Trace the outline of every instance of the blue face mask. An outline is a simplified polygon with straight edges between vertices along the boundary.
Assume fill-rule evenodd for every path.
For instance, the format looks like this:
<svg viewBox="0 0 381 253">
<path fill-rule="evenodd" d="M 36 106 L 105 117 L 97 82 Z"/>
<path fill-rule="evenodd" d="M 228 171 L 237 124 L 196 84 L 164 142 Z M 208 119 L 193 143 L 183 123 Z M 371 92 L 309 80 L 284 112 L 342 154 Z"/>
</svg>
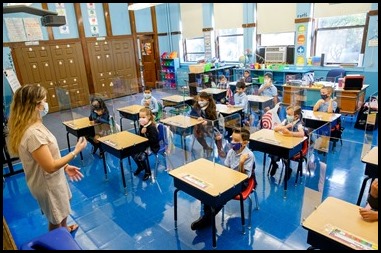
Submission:
<svg viewBox="0 0 381 253">
<path fill-rule="evenodd" d="M 241 149 L 242 145 L 241 143 L 231 143 L 231 148 L 235 151 L 239 151 L 237 150 Z"/>
</svg>

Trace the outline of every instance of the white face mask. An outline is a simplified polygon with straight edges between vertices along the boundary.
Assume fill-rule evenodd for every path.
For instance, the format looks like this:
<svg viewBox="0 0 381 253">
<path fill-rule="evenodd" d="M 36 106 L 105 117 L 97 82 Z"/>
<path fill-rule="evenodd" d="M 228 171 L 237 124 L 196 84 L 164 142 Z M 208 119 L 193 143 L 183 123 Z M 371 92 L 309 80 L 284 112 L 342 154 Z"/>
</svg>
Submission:
<svg viewBox="0 0 381 253">
<path fill-rule="evenodd" d="M 290 116 L 288 115 L 286 116 L 287 120 L 288 123 L 292 123 L 294 120 L 294 116 Z"/>
<path fill-rule="evenodd" d="M 44 102 L 43 107 L 44 105 L 44 108 L 41 112 L 40 110 L 40 114 L 41 118 L 48 114 L 49 110 L 49 107 L 47 102 Z"/>
<path fill-rule="evenodd" d="M 139 118 L 139 121 L 140 125 L 144 126 L 148 124 L 148 119 L 144 118 Z"/>
<path fill-rule="evenodd" d="M 199 107 L 204 107 L 209 103 L 207 101 L 198 101 L 198 104 L 201 106 Z"/>
<path fill-rule="evenodd" d="M 151 94 L 144 94 L 144 98 L 147 99 L 151 98 Z"/>
</svg>

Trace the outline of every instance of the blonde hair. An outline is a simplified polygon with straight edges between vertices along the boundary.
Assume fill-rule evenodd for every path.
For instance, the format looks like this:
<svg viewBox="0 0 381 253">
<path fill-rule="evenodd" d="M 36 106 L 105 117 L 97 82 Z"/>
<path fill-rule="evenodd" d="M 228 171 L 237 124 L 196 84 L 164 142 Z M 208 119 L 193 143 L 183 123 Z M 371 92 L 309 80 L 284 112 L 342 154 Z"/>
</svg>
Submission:
<svg viewBox="0 0 381 253">
<path fill-rule="evenodd" d="M 25 132 L 29 127 L 40 119 L 39 112 L 38 114 L 35 107 L 45 99 L 47 94 L 47 90 L 43 87 L 31 84 L 27 84 L 17 89 L 13 97 L 10 108 L 10 114 L 8 123 L 9 131 L 9 142 L 8 146 L 10 153 L 18 155 L 18 149 L 22 138 Z"/>
</svg>

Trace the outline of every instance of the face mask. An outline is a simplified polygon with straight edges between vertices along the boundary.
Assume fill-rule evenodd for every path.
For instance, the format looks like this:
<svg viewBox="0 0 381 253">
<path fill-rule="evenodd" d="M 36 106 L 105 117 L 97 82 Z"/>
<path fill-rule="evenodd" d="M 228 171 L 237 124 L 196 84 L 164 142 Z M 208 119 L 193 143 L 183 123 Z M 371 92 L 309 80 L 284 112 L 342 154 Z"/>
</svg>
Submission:
<svg viewBox="0 0 381 253">
<path fill-rule="evenodd" d="M 144 118 L 139 118 L 139 121 L 140 125 L 144 126 L 147 125 L 148 121 L 148 119 Z"/>
<path fill-rule="evenodd" d="M 206 101 L 198 101 L 198 105 L 199 103 L 200 107 L 203 107 L 207 105 L 209 103 Z"/>
<path fill-rule="evenodd" d="M 287 122 L 290 123 L 294 121 L 294 116 L 291 116 L 287 115 L 286 118 L 287 118 Z"/>
<path fill-rule="evenodd" d="M 241 149 L 242 145 L 241 143 L 231 143 L 231 148 L 235 151 L 237 151 Z"/>
<path fill-rule="evenodd" d="M 144 98 L 147 99 L 151 98 L 151 94 L 144 94 Z"/>
<path fill-rule="evenodd" d="M 321 95 L 321 98 L 324 100 L 328 98 L 328 95 Z"/>
<path fill-rule="evenodd" d="M 44 108 L 41 112 L 40 110 L 40 114 L 41 118 L 48 114 L 49 110 L 49 107 L 47 102 L 46 102 L 42 105 L 44 105 Z"/>
</svg>

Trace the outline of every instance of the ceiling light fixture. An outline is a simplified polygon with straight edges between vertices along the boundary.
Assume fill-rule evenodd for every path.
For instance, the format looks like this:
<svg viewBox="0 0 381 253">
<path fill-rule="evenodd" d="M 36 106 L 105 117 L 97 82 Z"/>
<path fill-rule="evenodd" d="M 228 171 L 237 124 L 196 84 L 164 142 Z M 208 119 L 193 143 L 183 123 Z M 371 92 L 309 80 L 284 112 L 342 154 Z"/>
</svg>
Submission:
<svg viewBox="0 0 381 253">
<path fill-rule="evenodd" d="M 140 10 L 146 8 L 152 7 L 163 3 L 131 3 L 133 4 L 128 5 L 128 10 L 134 11 L 136 10 Z"/>
</svg>

